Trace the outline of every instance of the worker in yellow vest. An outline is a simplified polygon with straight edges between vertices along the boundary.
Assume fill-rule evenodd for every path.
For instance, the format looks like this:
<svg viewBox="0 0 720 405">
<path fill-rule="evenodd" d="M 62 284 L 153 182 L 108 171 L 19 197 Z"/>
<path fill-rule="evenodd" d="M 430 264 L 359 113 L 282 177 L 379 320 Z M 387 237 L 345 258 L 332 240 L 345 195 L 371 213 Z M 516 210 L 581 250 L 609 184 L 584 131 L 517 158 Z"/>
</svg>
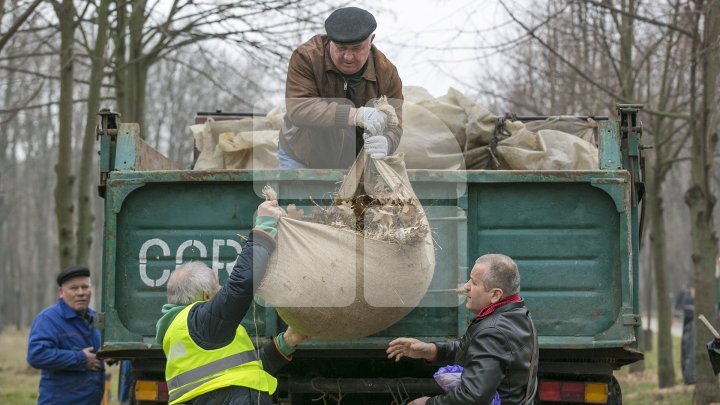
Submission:
<svg viewBox="0 0 720 405">
<path fill-rule="evenodd" d="M 215 272 L 201 262 L 187 262 L 177 268 L 170 277 L 167 287 L 168 304 L 163 305 L 163 315 L 157 324 L 157 341 L 162 344 L 167 360 L 165 375 L 171 404 L 272 404 L 272 396 L 277 386 L 277 380 L 273 375 L 283 366 L 289 362 L 297 344 L 308 338 L 289 328 L 259 349 L 255 348 L 241 322 L 252 304 L 254 288 L 263 277 L 268 259 L 275 246 L 277 219 L 282 213 L 275 200 L 263 202 L 258 208 L 256 222 L 225 286 L 221 287 Z"/>
</svg>

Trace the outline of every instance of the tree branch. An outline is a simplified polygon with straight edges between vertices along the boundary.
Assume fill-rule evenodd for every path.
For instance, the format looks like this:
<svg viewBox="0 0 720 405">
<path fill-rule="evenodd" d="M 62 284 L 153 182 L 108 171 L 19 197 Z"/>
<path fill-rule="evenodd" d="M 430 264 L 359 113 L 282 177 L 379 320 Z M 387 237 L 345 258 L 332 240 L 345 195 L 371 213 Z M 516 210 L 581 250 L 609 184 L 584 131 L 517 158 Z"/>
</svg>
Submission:
<svg viewBox="0 0 720 405">
<path fill-rule="evenodd" d="M 636 103 L 636 100 L 629 100 L 605 87 L 586 74 L 574 64 L 568 60 L 552 47 L 539 37 L 526 25 L 518 19 L 506 4 L 504 0 L 498 0 L 501 5 L 506 11 L 512 19 L 526 31 L 530 37 L 534 39 L 582 78 L 596 88 L 617 100 L 627 103 Z M 650 108 L 645 108 L 644 111 L 650 114 L 673 118 L 685 119 L 689 119 L 691 115 L 671 112 L 660 111 Z"/>
<path fill-rule="evenodd" d="M 17 32 L 20 27 L 29 17 L 35 10 L 42 1 L 43 0 L 34 0 L 26 10 L 16 19 L 11 27 L 4 33 L 0 37 L 0 52 L 8 42 L 13 35 Z"/>
</svg>

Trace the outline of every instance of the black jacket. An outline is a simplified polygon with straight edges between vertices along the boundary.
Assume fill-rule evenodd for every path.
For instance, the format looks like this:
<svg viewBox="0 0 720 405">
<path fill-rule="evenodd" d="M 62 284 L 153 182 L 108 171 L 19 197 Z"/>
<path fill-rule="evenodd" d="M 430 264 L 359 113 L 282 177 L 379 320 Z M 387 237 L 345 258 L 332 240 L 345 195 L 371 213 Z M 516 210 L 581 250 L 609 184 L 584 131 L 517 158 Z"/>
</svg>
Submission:
<svg viewBox="0 0 720 405">
<path fill-rule="evenodd" d="M 434 363 L 441 366 L 453 364 L 464 366 L 460 386 L 442 395 L 431 398 L 426 404 L 433 405 L 445 404 L 450 405 L 471 404 L 475 405 L 490 404 L 496 391 L 499 393 L 501 405 L 524 404 L 529 375 L 533 344 L 537 352 L 537 336 L 533 337 L 531 319 L 523 301 L 506 304 L 497 308 L 490 314 L 482 318 L 474 318 L 460 341 L 437 342 L 438 356 Z M 537 386 L 537 359 L 533 371 L 533 387 L 530 398 L 534 397 Z M 528 404 L 533 403 L 531 398 Z"/>
<path fill-rule="evenodd" d="M 237 259 L 234 267 L 225 285 L 213 298 L 208 301 L 196 304 L 190 311 L 188 318 L 189 335 L 203 349 L 210 350 L 223 347 L 230 343 L 234 337 L 238 326 L 252 305 L 254 288 L 258 285 L 265 273 L 267 262 L 275 246 L 274 239 L 262 231 L 255 229 L 250 232 L 248 241 Z M 190 403 L 195 404 L 207 403 L 240 404 L 252 399 L 255 404 L 257 393 L 242 387 L 227 387 L 194 398 Z M 283 366 L 289 362 L 276 348 L 273 340 L 260 348 L 260 356 L 264 370 L 273 375 Z"/>
</svg>

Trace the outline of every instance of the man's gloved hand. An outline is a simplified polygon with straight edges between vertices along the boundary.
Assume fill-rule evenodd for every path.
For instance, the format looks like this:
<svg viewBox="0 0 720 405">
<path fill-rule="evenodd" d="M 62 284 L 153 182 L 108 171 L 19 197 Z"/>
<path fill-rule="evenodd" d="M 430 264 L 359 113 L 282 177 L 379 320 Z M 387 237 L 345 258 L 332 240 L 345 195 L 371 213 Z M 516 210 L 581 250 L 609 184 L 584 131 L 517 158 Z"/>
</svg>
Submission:
<svg viewBox="0 0 720 405">
<path fill-rule="evenodd" d="M 380 135 L 384 129 L 387 123 L 387 118 L 386 114 L 379 110 L 371 107 L 361 107 L 357 109 L 355 117 L 355 125 L 365 128 L 371 135 Z"/>
<path fill-rule="evenodd" d="M 374 159 L 378 159 L 386 157 L 389 151 L 389 147 L 388 138 L 383 135 L 371 136 L 367 133 L 363 135 L 365 140 L 364 144 L 364 148 L 367 155 Z"/>
<path fill-rule="evenodd" d="M 284 341 L 289 345 L 293 347 L 306 340 L 311 338 L 309 336 L 301 335 L 291 327 L 289 325 L 287 329 L 283 335 Z"/>
<path fill-rule="evenodd" d="M 257 213 L 258 217 L 263 216 L 272 217 L 276 219 L 280 217 L 285 215 L 284 210 L 278 206 L 277 200 L 269 200 L 262 203 L 258 206 Z"/>
</svg>

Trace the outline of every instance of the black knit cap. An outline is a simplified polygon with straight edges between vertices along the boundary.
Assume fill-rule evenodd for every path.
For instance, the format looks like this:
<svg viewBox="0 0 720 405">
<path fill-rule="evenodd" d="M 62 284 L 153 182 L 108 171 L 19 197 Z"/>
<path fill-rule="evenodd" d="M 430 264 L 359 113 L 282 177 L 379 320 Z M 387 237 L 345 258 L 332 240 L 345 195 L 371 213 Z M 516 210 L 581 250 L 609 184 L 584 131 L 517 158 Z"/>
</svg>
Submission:
<svg viewBox="0 0 720 405">
<path fill-rule="evenodd" d="M 340 44 L 346 44 L 357 43 L 365 40 L 373 33 L 377 26 L 376 21 L 372 14 L 365 10 L 355 7 L 348 7 L 338 9 L 332 12 L 325 21 L 325 27 L 328 37 L 334 42 Z"/>
<path fill-rule="evenodd" d="M 63 283 L 73 278 L 80 277 L 90 277 L 90 272 L 88 268 L 83 266 L 71 266 L 66 268 L 58 274 L 57 278 L 57 282 L 58 286 L 62 286 Z"/>
</svg>

